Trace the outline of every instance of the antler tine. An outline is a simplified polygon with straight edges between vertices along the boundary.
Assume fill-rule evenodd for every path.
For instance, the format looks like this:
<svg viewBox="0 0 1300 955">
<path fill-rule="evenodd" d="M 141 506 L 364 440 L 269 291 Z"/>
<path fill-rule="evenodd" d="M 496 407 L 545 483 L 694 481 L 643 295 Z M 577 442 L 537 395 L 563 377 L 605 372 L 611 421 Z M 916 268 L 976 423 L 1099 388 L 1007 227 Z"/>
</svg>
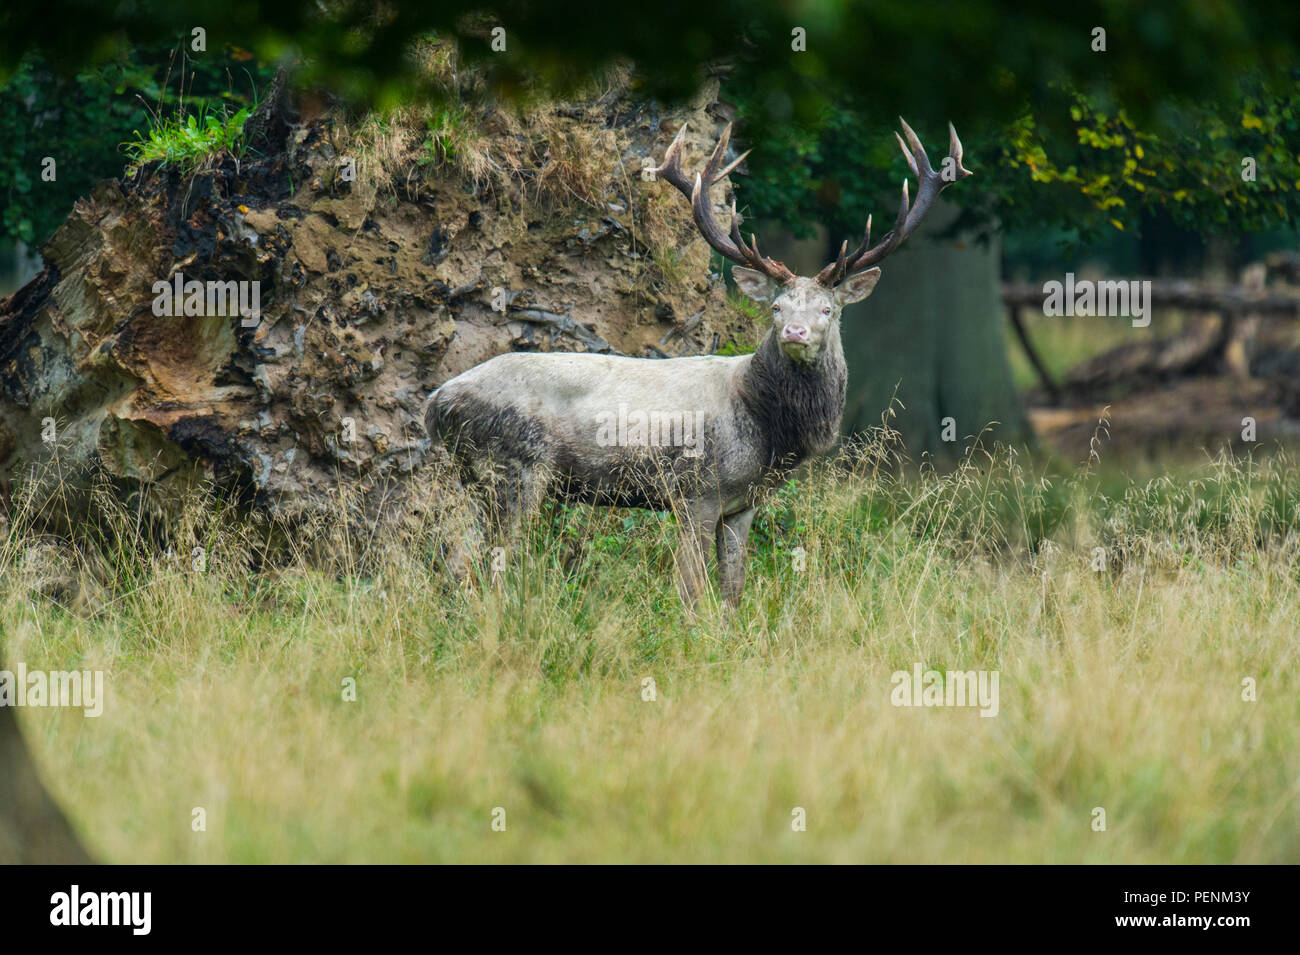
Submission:
<svg viewBox="0 0 1300 955">
<path fill-rule="evenodd" d="M 847 262 L 852 261 L 861 256 L 870 246 L 870 240 L 872 225 L 872 217 L 869 213 L 862 241 L 852 252 L 845 256 L 842 249 L 841 254 L 835 261 L 827 265 L 816 277 L 816 281 L 823 285 L 832 286 L 842 280 L 846 275 Z"/>
<path fill-rule="evenodd" d="M 890 234 L 896 236 L 900 234 L 900 230 L 905 224 L 907 219 L 910 218 L 910 211 L 913 207 L 910 202 L 908 181 L 905 178 L 902 182 L 900 205 L 895 222 Z"/>
<path fill-rule="evenodd" d="M 820 283 L 827 286 L 834 285 L 842 279 L 847 256 L 847 239 L 842 244 L 838 257 L 822 269 L 815 278 Z"/>
<path fill-rule="evenodd" d="M 745 245 L 740 233 L 740 227 L 744 222 L 744 218 L 737 208 L 733 197 L 731 208 L 731 224 L 729 237 L 733 244 L 739 249 L 743 249 Z"/>
<path fill-rule="evenodd" d="M 950 148 L 949 155 L 954 161 L 959 179 L 972 175 L 974 173 L 963 166 L 963 147 L 954 125 L 950 121 L 948 125 L 950 136 Z"/>
<path fill-rule="evenodd" d="M 737 168 L 748 156 L 752 150 L 746 150 L 713 177 L 711 185 L 715 185 Z"/>
<path fill-rule="evenodd" d="M 912 152 L 921 167 L 915 204 L 904 227 L 904 239 L 914 230 L 927 213 L 933 202 L 947 185 L 973 174 L 962 165 L 961 145 L 953 126 L 950 122 L 950 154 L 943 164 L 944 172 L 936 172 L 931 166 L 923 148 L 915 134 L 900 117 L 906 137 L 913 148 Z M 945 178 L 945 174 L 950 174 L 952 178 Z"/>
<path fill-rule="evenodd" d="M 665 152 L 663 164 L 651 170 L 651 174 L 668 182 L 690 199 L 692 193 L 693 185 L 690 179 L 686 176 L 681 167 L 681 158 L 683 141 L 688 125 L 684 122 Z"/>
<path fill-rule="evenodd" d="M 717 181 L 717 170 L 727 150 L 733 125 L 729 123 L 724 129 L 707 161 L 701 173 L 704 180 L 711 186 Z"/>
<path fill-rule="evenodd" d="M 761 253 L 758 248 L 756 235 L 751 233 L 749 247 L 744 249 L 749 266 L 761 271 L 780 282 L 784 283 L 795 278 L 795 274 L 782 263 L 765 257 Z"/>
<path fill-rule="evenodd" d="M 842 244 L 836 262 L 836 273 L 842 276 L 846 266 L 848 246 L 847 239 Z"/>
<path fill-rule="evenodd" d="M 907 236 L 906 224 L 912 207 L 910 202 L 908 182 L 903 179 L 899 209 L 893 226 L 878 245 L 865 251 L 851 259 L 846 265 L 843 277 L 871 266 L 882 260 L 894 251 Z"/>
<path fill-rule="evenodd" d="M 751 244 L 748 248 L 740 237 L 739 227 L 743 220 L 733 201 L 731 207 L 732 219 L 729 230 L 724 230 L 717 219 L 707 190 L 727 176 L 750 154 L 748 150 L 721 169 L 729 143 L 732 125 L 726 125 L 703 169 L 689 180 L 681 168 L 683 139 L 686 128 L 684 123 L 665 153 L 663 164 L 652 170 L 653 174 L 664 179 L 689 198 L 696 227 L 710 246 L 730 261 L 757 270 L 782 283 L 792 280 L 795 275 L 780 262 L 763 257 L 758 251 L 756 241 L 751 235 Z"/>
<path fill-rule="evenodd" d="M 907 141 L 907 146 L 904 150 L 911 171 L 920 181 L 934 172 L 925 149 L 914 131 L 900 116 L 899 121 Z M 894 134 L 898 139 L 898 133 Z M 903 141 L 899 139 L 901 146 Z"/>
<path fill-rule="evenodd" d="M 894 225 L 877 246 L 870 248 L 870 216 L 863 243 L 842 263 L 837 259 L 818 274 L 817 279 L 824 284 L 833 285 L 850 275 L 877 263 L 893 252 L 916 229 L 941 191 L 949 185 L 972 174 L 963 164 L 963 148 L 953 124 L 949 122 L 950 142 L 949 156 L 942 165 L 944 171 L 938 172 L 934 169 L 920 140 L 913 129 L 900 116 L 899 120 L 903 133 L 895 136 L 911 171 L 918 181 L 915 203 L 909 201 L 908 183 L 904 178 L 900 208 Z"/>
<path fill-rule="evenodd" d="M 870 246 L 870 240 L 872 228 L 872 217 L 869 213 L 864 231 L 864 235 L 861 242 L 850 255 L 849 259 L 855 259 L 864 253 Z"/>
</svg>

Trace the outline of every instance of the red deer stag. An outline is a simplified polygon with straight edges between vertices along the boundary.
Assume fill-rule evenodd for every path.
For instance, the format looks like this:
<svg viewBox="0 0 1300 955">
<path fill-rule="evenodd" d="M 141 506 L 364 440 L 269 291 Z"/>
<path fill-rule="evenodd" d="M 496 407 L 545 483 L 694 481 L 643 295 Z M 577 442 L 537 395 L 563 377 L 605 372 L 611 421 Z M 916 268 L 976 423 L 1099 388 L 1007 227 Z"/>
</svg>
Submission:
<svg viewBox="0 0 1300 955">
<path fill-rule="evenodd" d="M 754 354 L 650 359 L 579 353 L 509 353 L 489 360 L 444 383 L 434 394 L 426 412 L 426 430 L 448 448 L 478 513 L 471 532 L 453 550 L 448 563 L 459 578 L 467 574 L 471 554 L 483 555 L 482 520 L 499 536 L 510 533 L 546 498 L 673 511 L 681 527 L 677 559 L 679 593 L 689 607 L 707 585 L 707 547 L 716 546 L 722 597 L 733 606 L 743 593 L 747 539 L 756 507 L 766 490 L 785 481 L 800 463 L 831 448 L 838 439 L 846 395 L 847 371 L 837 323 L 843 306 L 866 299 L 881 276 L 877 265 L 914 232 L 944 187 L 972 173 L 963 166 L 962 144 L 950 123 L 950 154 L 937 172 L 913 130 L 903 121 L 899 144 L 918 183 L 915 203 L 910 202 L 906 177 L 894 227 L 873 247 L 869 217 L 861 244 L 850 252 L 846 241 L 835 259 L 813 277 L 796 276 L 783 264 L 762 255 L 752 235 L 747 246 L 740 236 L 741 217 L 732 202 L 729 229 L 719 223 L 708 190 L 741 163 L 747 153 L 724 165 L 731 128 L 725 130 L 701 172 L 691 178 L 682 170 L 682 132 L 677 135 L 655 173 L 689 199 L 697 227 L 710 246 L 736 265 L 732 273 L 742 293 L 771 307 L 771 325 Z"/>
</svg>

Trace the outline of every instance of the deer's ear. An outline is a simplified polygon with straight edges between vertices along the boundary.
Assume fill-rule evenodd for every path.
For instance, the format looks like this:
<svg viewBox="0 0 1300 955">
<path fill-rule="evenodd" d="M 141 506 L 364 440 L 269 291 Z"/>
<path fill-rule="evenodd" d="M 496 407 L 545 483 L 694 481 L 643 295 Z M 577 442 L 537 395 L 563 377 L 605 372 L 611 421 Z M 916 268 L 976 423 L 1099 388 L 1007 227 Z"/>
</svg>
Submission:
<svg viewBox="0 0 1300 955">
<path fill-rule="evenodd" d="M 760 302 L 767 302 L 771 301 L 778 287 L 776 282 L 768 276 L 758 271 L 736 265 L 732 270 L 732 276 L 741 292 L 751 299 Z"/>
<path fill-rule="evenodd" d="M 870 295 L 882 274 L 880 268 L 876 267 L 850 276 L 837 286 L 835 293 L 837 301 L 841 306 L 861 301 Z"/>
</svg>

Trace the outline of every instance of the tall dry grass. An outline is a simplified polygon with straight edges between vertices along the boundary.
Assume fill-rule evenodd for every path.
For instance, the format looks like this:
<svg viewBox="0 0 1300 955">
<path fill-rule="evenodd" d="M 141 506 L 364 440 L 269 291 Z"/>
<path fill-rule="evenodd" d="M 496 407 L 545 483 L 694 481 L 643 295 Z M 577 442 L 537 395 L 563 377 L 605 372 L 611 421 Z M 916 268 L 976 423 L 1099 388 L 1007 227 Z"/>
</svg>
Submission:
<svg viewBox="0 0 1300 955">
<path fill-rule="evenodd" d="M 44 708 L 19 713 L 49 783 L 98 857 L 115 862 L 609 861 L 918 862 L 1296 862 L 1300 854 L 1300 700 L 1296 692 L 1299 469 L 1289 459 L 1208 461 L 1194 473 L 1135 484 L 1096 466 L 1048 471 L 1007 451 L 973 451 L 954 474 L 895 469 L 882 441 L 850 449 L 774 495 L 755 527 L 748 586 L 740 610 L 683 614 L 672 581 L 673 522 L 652 514 L 550 507 L 506 553 L 502 580 L 456 589 L 436 568 L 437 531 L 417 528 L 364 574 L 316 569 L 306 556 L 255 566 L 260 535 L 233 512 L 197 495 L 178 519 L 143 520 L 140 501 L 110 497 L 118 509 L 76 545 L 34 532 L 29 511 L 14 513 L 0 541 L 0 614 L 4 659 L 42 668 L 104 667 L 109 698 L 102 718 Z M 923 669 L 998 671 L 999 711 L 891 706 L 891 673 Z M 192 830 L 194 808 L 206 810 L 206 831 Z M 806 812 L 806 832 L 791 829 L 796 807 Z M 491 828 L 495 808 L 505 809 L 505 832 Z M 356 702 L 343 699 L 347 678 L 356 679 Z M 202 545 L 202 570 L 183 557 Z"/>
</svg>

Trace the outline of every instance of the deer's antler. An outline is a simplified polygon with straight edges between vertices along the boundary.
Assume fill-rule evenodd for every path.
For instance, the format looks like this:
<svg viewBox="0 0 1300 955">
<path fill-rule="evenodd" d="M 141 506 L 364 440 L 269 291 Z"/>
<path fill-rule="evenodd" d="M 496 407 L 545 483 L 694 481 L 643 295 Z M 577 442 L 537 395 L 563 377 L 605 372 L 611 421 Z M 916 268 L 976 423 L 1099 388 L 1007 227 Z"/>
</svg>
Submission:
<svg viewBox="0 0 1300 955">
<path fill-rule="evenodd" d="M 928 212 L 938 194 L 950 184 L 973 174 L 963 166 L 963 148 L 953 124 L 949 123 L 950 139 L 949 162 L 942 163 L 943 171 L 935 171 L 919 139 L 909 125 L 900 116 L 900 123 L 907 141 L 895 134 L 912 173 L 918 180 L 916 202 L 910 205 L 907 179 L 903 181 L 900 207 L 893 227 L 876 246 L 870 248 L 871 220 L 868 216 L 863 240 L 851 254 L 847 250 L 847 242 L 843 243 L 838 257 L 817 274 L 816 281 L 828 287 L 834 286 L 845 278 L 878 263 L 894 251 L 916 228 Z"/>
<path fill-rule="evenodd" d="M 687 126 L 683 125 L 666 151 L 663 164 L 651 172 L 673 185 L 690 200 L 694 220 L 699 231 L 712 248 L 734 263 L 760 271 L 782 284 L 795 279 L 794 273 L 781 262 L 763 256 L 758 249 L 756 238 L 751 234 L 748 247 L 742 239 L 739 230 L 743 219 L 732 202 L 730 230 L 724 230 L 718 222 L 707 190 L 733 171 L 747 155 L 747 151 L 719 170 L 728 147 L 732 126 L 728 124 L 701 172 L 692 180 L 682 171 L 682 141 Z"/>
</svg>

